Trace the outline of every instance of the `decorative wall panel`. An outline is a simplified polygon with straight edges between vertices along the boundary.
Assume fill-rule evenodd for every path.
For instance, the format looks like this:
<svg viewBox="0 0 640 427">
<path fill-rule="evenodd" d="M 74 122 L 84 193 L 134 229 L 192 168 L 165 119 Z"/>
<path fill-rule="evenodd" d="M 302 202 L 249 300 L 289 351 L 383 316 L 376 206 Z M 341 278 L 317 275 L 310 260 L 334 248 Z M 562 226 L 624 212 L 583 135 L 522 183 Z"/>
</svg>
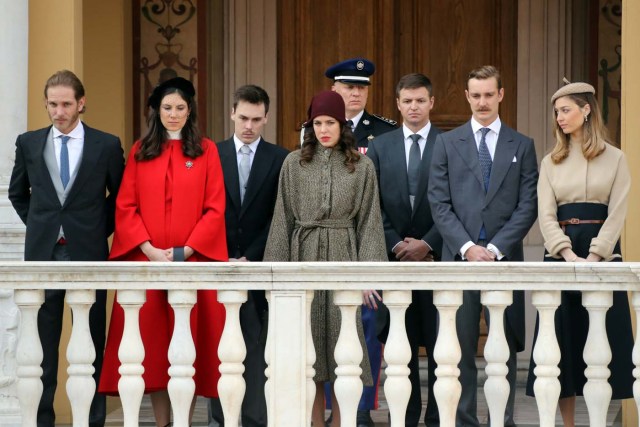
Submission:
<svg viewBox="0 0 640 427">
<path fill-rule="evenodd" d="M 205 100 L 207 87 L 206 82 L 206 0 L 133 0 L 133 34 L 134 76 L 133 80 L 134 90 L 134 138 L 138 139 L 146 128 L 146 100 L 155 86 L 161 82 L 177 76 L 183 77 L 193 82 L 197 93 L 199 123 L 202 130 L 206 130 L 206 104 Z"/>
</svg>

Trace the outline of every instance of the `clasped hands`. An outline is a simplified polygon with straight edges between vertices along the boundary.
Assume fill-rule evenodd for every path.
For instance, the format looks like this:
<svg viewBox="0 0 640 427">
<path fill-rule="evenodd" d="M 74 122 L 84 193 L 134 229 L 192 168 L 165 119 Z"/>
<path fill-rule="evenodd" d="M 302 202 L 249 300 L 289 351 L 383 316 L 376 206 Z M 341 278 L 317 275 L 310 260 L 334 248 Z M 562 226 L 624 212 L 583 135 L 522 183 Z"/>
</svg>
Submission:
<svg viewBox="0 0 640 427">
<path fill-rule="evenodd" d="M 431 249 L 423 240 L 407 237 L 403 241 L 398 243 L 394 248 L 394 252 L 398 261 L 434 261 L 433 252 L 432 254 Z"/>
<path fill-rule="evenodd" d="M 161 249 L 153 246 L 148 240 L 139 246 L 141 250 L 148 259 L 152 262 L 173 262 L 174 258 L 173 257 L 174 248 Z M 184 246 L 184 256 L 185 260 L 186 260 L 193 255 L 194 251 L 190 246 Z"/>
</svg>

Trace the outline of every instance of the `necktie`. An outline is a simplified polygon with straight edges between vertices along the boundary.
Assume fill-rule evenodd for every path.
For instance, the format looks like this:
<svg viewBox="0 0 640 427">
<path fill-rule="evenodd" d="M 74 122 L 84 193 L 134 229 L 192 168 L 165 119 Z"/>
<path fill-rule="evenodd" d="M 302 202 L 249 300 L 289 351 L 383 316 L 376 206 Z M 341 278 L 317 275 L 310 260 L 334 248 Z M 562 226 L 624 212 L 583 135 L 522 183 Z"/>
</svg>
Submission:
<svg viewBox="0 0 640 427">
<path fill-rule="evenodd" d="M 347 120 L 346 124 L 350 127 L 353 133 L 354 130 L 354 124 L 352 120 Z"/>
<path fill-rule="evenodd" d="M 240 199 L 242 203 L 243 201 L 250 172 L 250 155 L 251 151 L 250 147 L 246 145 L 242 145 L 240 149 L 241 157 L 239 168 Z"/>
<path fill-rule="evenodd" d="M 488 128 L 481 128 L 481 138 L 478 151 L 479 161 L 483 177 L 483 181 L 485 190 L 486 193 L 488 191 L 491 171 L 492 161 L 490 153 L 488 147 L 486 143 L 486 136 L 490 129 Z M 486 231 L 484 223 L 481 228 L 479 236 L 479 240 L 486 240 Z"/>
<path fill-rule="evenodd" d="M 65 135 L 60 136 L 61 141 L 60 164 L 60 177 L 64 188 L 66 189 L 70 178 L 70 174 L 69 155 L 67 143 L 70 137 Z"/>
<path fill-rule="evenodd" d="M 488 147 L 486 143 L 486 136 L 490 129 L 488 128 L 482 128 L 481 131 L 482 135 L 480 140 L 478 153 L 479 159 L 480 164 L 483 177 L 485 192 L 488 191 L 490 177 L 492 165 L 492 161 L 490 153 Z"/>
<path fill-rule="evenodd" d="M 419 178 L 421 157 L 420 149 L 418 141 L 420 140 L 421 136 L 417 134 L 410 135 L 410 137 L 413 141 L 409 152 L 409 159 L 407 172 L 408 176 L 408 180 L 409 192 L 410 196 L 415 196 L 417 192 Z"/>
</svg>

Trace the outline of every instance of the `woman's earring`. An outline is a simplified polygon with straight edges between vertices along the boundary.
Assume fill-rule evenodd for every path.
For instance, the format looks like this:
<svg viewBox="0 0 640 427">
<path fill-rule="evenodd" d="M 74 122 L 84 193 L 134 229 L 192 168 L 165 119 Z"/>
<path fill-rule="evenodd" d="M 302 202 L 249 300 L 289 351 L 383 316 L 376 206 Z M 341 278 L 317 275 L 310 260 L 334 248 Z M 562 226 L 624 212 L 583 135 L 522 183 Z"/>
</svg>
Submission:
<svg viewBox="0 0 640 427">
<path fill-rule="evenodd" d="M 588 122 L 588 116 L 586 113 L 584 116 L 584 121 L 585 123 Z"/>
</svg>

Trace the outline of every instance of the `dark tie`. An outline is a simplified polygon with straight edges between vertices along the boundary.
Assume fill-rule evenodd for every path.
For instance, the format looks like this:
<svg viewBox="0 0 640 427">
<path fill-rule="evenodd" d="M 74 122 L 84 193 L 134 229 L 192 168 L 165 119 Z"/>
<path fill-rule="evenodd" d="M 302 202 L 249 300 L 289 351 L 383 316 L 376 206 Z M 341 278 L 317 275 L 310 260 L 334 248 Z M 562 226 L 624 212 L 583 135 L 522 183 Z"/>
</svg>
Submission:
<svg viewBox="0 0 640 427">
<path fill-rule="evenodd" d="M 65 135 L 60 136 L 61 141 L 60 162 L 60 176 L 64 189 L 66 189 L 70 178 L 70 174 L 69 155 L 67 143 L 70 137 Z"/>
<path fill-rule="evenodd" d="M 246 188 L 250 173 L 250 155 L 251 151 L 250 147 L 246 145 L 241 145 L 240 152 L 242 156 L 240 161 L 239 170 L 240 197 L 241 202 L 243 201 L 246 190 Z"/>
<path fill-rule="evenodd" d="M 492 161 L 490 153 L 488 147 L 486 143 L 486 136 L 490 129 L 488 128 L 481 128 L 481 138 L 478 151 L 479 161 L 483 177 L 483 181 L 485 190 L 485 194 L 488 191 L 491 171 Z M 486 230 L 483 223 L 479 236 L 479 240 L 486 240 Z"/>
<path fill-rule="evenodd" d="M 420 140 L 421 136 L 417 134 L 414 134 L 409 136 L 413 141 L 409 151 L 408 174 L 408 180 L 409 192 L 410 196 L 415 196 L 417 192 L 420 170 L 421 155 L 418 141 Z"/>
<path fill-rule="evenodd" d="M 483 128 L 480 130 L 482 135 L 480 140 L 478 153 L 480 166 L 482 172 L 485 191 L 488 191 L 491 171 L 492 165 L 492 159 L 488 147 L 486 143 L 486 136 L 490 129 L 488 128 Z"/>
<path fill-rule="evenodd" d="M 347 124 L 352 131 L 354 131 L 354 124 L 352 120 L 347 120 L 346 124 Z"/>
</svg>

